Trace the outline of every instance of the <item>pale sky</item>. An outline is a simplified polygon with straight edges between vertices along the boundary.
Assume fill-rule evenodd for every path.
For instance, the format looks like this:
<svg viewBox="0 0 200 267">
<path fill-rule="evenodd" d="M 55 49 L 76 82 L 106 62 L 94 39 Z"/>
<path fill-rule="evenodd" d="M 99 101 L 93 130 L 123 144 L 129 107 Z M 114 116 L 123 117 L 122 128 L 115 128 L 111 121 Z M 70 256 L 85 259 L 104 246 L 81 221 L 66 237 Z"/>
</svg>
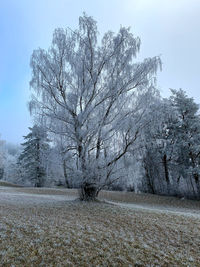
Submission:
<svg viewBox="0 0 200 267">
<path fill-rule="evenodd" d="M 140 58 L 156 56 L 160 55 L 163 63 L 163 68 L 162 72 L 158 74 L 158 86 L 163 96 L 169 96 L 169 88 L 177 89 L 181 88 L 185 90 L 189 96 L 194 97 L 197 103 L 200 103 L 200 70 L 199 66 L 200 58 L 200 0 L 81 0 L 0 0 L 0 118 L 0 133 L 2 138 L 9 142 L 18 143 L 23 141 L 22 136 L 27 134 L 27 128 L 32 125 L 31 119 L 28 112 L 27 105 L 30 96 L 29 81 L 31 76 L 29 64 L 32 51 L 38 47 L 47 48 L 50 44 L 53 32 L 56 27 L 69 27 L 73 29 L 77 28 L 79 16 L 85 11 L 88 15 L 93 16 L 98 23 L 98 28 L 101 34 L 109 30 L 118 31 L 120 25 L 126 26 L 130 26 L 133 33 L 141 38 L 142 43 L 141 47 Z"/>
</svg>

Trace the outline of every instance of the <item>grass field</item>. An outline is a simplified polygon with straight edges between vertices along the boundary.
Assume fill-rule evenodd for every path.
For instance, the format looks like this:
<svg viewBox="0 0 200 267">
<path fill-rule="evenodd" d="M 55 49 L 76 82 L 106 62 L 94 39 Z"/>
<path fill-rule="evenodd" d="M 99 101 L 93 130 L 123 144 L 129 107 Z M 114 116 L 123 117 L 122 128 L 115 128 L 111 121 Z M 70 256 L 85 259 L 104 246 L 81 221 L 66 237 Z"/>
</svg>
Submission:
<svg viewBox="0 0 200 267">
<path fill-rule="evenodd" d="M 5 181 L 0 180 L 0 186 L 13 187 L 23 187 L 19 185 L 18 185 Z"/>
<path fill-rule="evenodd" d="M 77 200 L 77 190 L 53 189 L 9 188 L 1 187 L 0 193 L 0 266 L 200 266 L 200 229 L 199 202 L 147 195 L 136 195 L 132 193 L 110 192 L 102 192 L 100 198 L 112 201 L 112 203 L 99 202 L 93 203 L 84 203 Z M 116 206 L 113 201 L 118 202 Z"/>
</svg>

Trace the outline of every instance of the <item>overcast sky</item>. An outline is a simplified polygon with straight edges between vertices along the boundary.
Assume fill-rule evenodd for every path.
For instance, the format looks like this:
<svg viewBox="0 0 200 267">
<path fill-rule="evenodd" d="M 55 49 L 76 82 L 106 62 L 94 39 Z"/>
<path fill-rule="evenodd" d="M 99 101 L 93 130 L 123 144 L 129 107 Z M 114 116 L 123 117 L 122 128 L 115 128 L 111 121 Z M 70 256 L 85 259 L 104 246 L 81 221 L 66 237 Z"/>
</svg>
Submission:
<svg viewBox="0 0 200 267">
<path fill-rule="evenodd" d="M 0 133 L 2 138 L 9 142 L 18 143 L 23 141 L 22 135 L 27 134 L 27 129 L 31 124 L 31 120 L 27 108 L 27 104 L 30 94 L 29 88 L 30 72 L 29 62 L 33 50 L 39 47 L 47 48 L 51 42 L 53 30 L 57 27 L 64 27 L 68 26 L 74 29 L 78 26 L 78 18 L 84 11 L 89 15 L 93 16 L 98 23 L 99 32 L 103 33 L 108 30 L 117 31 L 121 25 L 130 27 L 135 36 L 139 36 L 142 42 L 140 56 L 142 58 L 160 55 L 163 63 L 163 68 L 162 72 L 158 74 L 158 86 L 163 96 L 169 96 L 169 88 L 177 89 L 181 88 L 187 91 L 188 95 L 194 97 L 196 102 L 200 103 L 200 70 L 199 66 L 200 60 L 200 0 L 0 0 Z"/>
</svg>

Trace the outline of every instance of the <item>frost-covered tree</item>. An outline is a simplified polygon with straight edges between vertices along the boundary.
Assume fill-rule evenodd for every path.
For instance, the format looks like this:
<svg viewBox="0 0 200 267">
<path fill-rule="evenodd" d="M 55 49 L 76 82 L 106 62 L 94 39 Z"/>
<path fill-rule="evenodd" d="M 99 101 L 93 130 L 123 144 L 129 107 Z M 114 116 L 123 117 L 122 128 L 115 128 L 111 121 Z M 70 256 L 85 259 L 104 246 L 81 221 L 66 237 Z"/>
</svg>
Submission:
<svg viewBox="0 0 200 267">
<path fill-rule="evenodd" d="M 175 121 L 176 116 L 174 115 L 174 111 L 168 99 L 160 99 L 153 105 L 149 115 L 149 120 L 150 122 L 144 130 L 144 146 L 142 149 L 143 158 L 142 156 L 142 163 L 144 170 L 144 178 L 143 190 L 146 190 L 151 193 L 168 194 L 172 192 L 171 183 L 171 174 L 173 162 L 175 156 L 175 152 L 176 148 L 177 138 L 176 134 L 172 128 Z"/>
<path fill-rule="evenodd" d="M 17 161 L 21 151 L 19 145 L 8 143 L 6 143 L 5 146 L 5 150 L 6 154 L 5 155 L 6 159 L 5 162 L 3 179 L 10 182 L 20 184 L 22 183 L 21 175 L 20 177 L 19 173 L 19 166 L 17 165 Z"/>
<path fill-rule="evenodd" d="M 72 175 L 70 170 L 73 163 L 71 159 L 73 158 L 73 154 L 72 156 L 71 151 L 68 151 L 69 141 L 65 136 L 61 135 L 57 135 L 54 139 L 54 145 L 55 143 L 54 151 L 57 155 L 59 158 L 59 165 L 62 166 L 62 171 L 64 178 L 64 183 L 67 188 L 69 188 L 73 186 L 70 177 Z"/>
<path fill-rule="evenodd" d="M 192 98 L 189 98 L 183 90 L 172 90 L 172 96 L 168 99 L 161 99 L 155 106 L 151 113 L 149 113 L 151 123 L 146 126 L 144 130 L 144 146 L 142 159 L 144 171 L 143 179 L 142 190 L 157 194 L 165 194 L 180 195 L 190 197 L 195 197 L 200 195 L 200 183 L 199 179 L 200 169 L 200 117 L 198 112 L 199 107 Z"/>
<path fill-rule="evenodd" d="M 148 58 L 141 62 L 135 61 L 140 47 L 140 39 L 133 36 L 129 28 L 121 27 L 117 35 L 110 31 L 104 34 L 103 39 L 99 39 L 96 20 L 85 14 L 79 18 L 79 28 L 74 31 L 67 29 L 55 29 L 52 44 L 48 50 L 38 49 L 34 51 L 31 59 L 32 77 L 30 84 L 35 93 L 30 104 L 30 110 L 36 114 L 40 119 L 45 120 L 47 129 L 53 133 L 60 135 L 64 135 L 67 140 L 65 152 L 70 154 L 71 163 L 70 168 L 71 177 L 80 181 L 81 191 L 81 199 L 86 200 L 94 199 L 102 188 L 118 179 L 117 163 L 128 151 L 137 138 L 143 125 L 142 119 L 146 111 L 138 103 L 138 97 L 145 93 L 154 86 L 154 76 L 161 63 L 159 57 Z"/>
<path fill-rule="evenodd" d="M 0 140 L 0 179 L 2 179 L 4 174 L 4 170 L 5 166 L 6 158 L 5 141 L 1 140 Z"/>
<path fill-rule="evenodd" d="M 182 90 L 172 90 L 172 95 L 170 99 L 173 107 L 177 115 L 177 118 L 173 126 L 173 130 L 176 134 L 177 138 L 176 149 L 176 160 L 175 162 L 178 167 L 179 165 L 179 170 L 180 170 L 178 178 L 183 177 L 188 180 L 192 179 L 192 187 L 194 182 L 196 189 L 198 198 L 200 198 L 200 124 L 199 105 L 195 103 L 193 98 L 188 97 L 186 93 Z"/>
<path fill-rule="evenodd" d="M 47 154 L 49 146 L 48 142 L 49 142 L 46 131 L 41 126 L 35 125 L 33 127 L 29 127 L 30 133 L 25 136 L 24 135 L 25 142 L 21 144 L 23 146 L 23 150 L 20 155 L 18 160 L 18 164 L 19 164 L 24 173 L 23 172 L 24 179 L 31 181 L 35 187 L 39 187 L 43 186 L 45 177 L 45 157 Z"/>
</svg>

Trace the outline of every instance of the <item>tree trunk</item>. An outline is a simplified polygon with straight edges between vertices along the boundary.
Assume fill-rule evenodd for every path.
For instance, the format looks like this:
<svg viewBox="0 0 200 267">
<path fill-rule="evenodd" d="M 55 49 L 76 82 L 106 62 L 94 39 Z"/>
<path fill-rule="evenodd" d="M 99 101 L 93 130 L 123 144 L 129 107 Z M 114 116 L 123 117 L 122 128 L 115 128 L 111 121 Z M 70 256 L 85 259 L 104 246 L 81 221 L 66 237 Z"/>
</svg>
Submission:
<svg viewBox="0 0 200 267">
<path fill-rule="evenodd" d="M 193 196 L 197 195 L 196 194 L 196 193 L 193 182 L 192 176 L 188 176 L 191 178 L 189 179 L 191 187 L 193 192 Z"/>
<path fill-rule="evenodd" d="M 147 166 L 144 167 L 145 171 L 146 181 L 148 193 L 150 193 L 155 194 L 154 185 L 153 179 L 152 178 L 150 173 L 149 175 L 149 171 Z"/>
<path fill-rule="evenodd" d="M 79 192 L 80 200 L 85 201 L 95 201 L 97 197 L 99 192 L 96 184 L 94 183 L 85 182 L 81 187 L 81 188 Z"/>
<path fill-rule="evenodd" d="M 167 193 L 170 193 L 170 185 L 169 174 L 168 165 L 167 158 L 166 154 L 164 154 L 163 159 L 164 170 L 166 183 L 167 183 Z"/>
<path fill-rule="evenodd" d="M 194 175 L 194 177 L 195 181 L 197 190 L 197 197 L 199 200 L 200 196 L 200 187 L 199 176 L 196 172 Z"/>
<path fill-rule="evenodd" d="M 2 168 L 0 168 L 0 179 L 3 179 L 4 173 L 4 169 Z"/>
<path fill-rule="evenodd" d="M 67 160 L 63 160 L 63 169 L 65 181 L 66 188 L 70 188 L 70 187 L 67 174 L 66 161 Z"/>
</svg>

